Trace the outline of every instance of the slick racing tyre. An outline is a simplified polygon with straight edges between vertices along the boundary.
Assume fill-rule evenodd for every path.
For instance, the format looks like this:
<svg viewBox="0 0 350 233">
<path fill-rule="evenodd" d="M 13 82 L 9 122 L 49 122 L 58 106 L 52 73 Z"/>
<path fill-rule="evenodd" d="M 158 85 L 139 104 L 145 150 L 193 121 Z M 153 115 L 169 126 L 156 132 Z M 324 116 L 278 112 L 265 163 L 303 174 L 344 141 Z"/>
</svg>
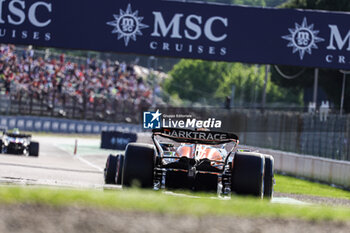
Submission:
<svg viewBox="0 0 350 233">
<path fill-rule="evenodd" d="M 263 185 L 264 163 L 264 156 L 260 154 L 256 153 L 248 152 L 237 152 L 234 157 L 232 172 L 231 185 L 231 191 L 237 194 L 242 195 L 250 195 L 258 197 L 263 197 Z"/>
<path fill-rule="evenodd" d="M 124 155 L 118 155 L 117 157 L 116 172 L 115 181 L 117 185 L 121 185 L 122 183 L 122 178 L 124 162 Z"/>
<path fill-rule="evenodd" d="M 266 198 L 271 199 L 273 195 L 274 175 L 274 160 L 272 156 L 268 155 L 264 155 L 265 157 L 265 165 L 264 184 L 264 198 Z"/>
<path fill-rule="evenodd" d="M 117 156 L 113 155 L 109 155 L 106 162 L 106 166 L 104 170 L 104 176 L 105 184 L 116 184 L 116 179 L 117 161 Z"/>
<path fill-rule="evenodd" d="M 29 149 L 29 156 L 38 157 L 39 155 L 39 143 L 37 142 L 30 142 Z"/>
<path fill-rule="evenodd" d="M 126 149 L 124 161 L 124 166 L 122 180 L 122 184 L 127 187 L 135 186 L 139 186 L 143 188 L 149 188 L 153 187 L 153 178 L 155 158 L 155 153 L 153 145 L 148 144 L 134 143 L 129 143 Z"/>
</svg>

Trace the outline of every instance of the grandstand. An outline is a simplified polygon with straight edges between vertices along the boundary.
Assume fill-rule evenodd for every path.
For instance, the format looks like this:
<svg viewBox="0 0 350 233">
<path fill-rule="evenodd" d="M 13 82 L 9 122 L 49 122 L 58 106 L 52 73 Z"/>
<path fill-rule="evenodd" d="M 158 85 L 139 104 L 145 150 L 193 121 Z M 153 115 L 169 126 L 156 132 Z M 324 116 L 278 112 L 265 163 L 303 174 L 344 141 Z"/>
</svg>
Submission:
<svg viewBox="0 0 350 233">
<path fill-rule="evenodd" d="M 100 60 L 78 57 L 71 57 L 64 54 L 54 54 L 47 51 L 34 51 L 31 46 L 24 48 L 18 48 L 13 45 L 4 45 L 0 45 L 0 62 L 1 98 L 0 110 L 1 114 L 12 115 L 35 115 L 40 116 L 63 117 L 74 119 L 101 120 L 123 122 L 134 122 L 139 120 L 135 113 L 161 102 L 160 98 L 154 98 L 153 90 L 160 91 L 145 79 L 151 71 L 146 68 L 118 61 Z"/>
</svg>

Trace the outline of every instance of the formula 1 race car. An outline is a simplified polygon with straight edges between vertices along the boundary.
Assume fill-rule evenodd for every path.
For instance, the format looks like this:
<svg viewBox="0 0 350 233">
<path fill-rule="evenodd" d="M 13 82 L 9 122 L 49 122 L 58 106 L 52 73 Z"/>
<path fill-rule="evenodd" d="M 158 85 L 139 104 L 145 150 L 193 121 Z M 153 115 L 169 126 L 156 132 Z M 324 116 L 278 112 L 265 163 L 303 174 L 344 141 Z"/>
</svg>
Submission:
<svg viewBox="0 0 350 233">
<path fill-rule="evenodd" d="M 18 130 L 13 130 L 13 132 L 9 132 L 3 131 L 3 134 L 0 140 L 0 147 L 1 153 L 12 154 L 31 156 L 38 157 L 39 155 L 39 144 L 40 143 L 31 141 L 31 135 L 25 134 L 20 134 Z"/>
<path fill-rule="evenodd" d="M 209 131 L 168 128 L 162 128 L 160 129 L 154 129 L 152 135 L 153 145 L 137 143 L 129 143 L 127 147 L 124 155 L 110 155 L 107 160 L 104 175 L 106 184 L 117 184 L 129 187 L 136 184 L 144 188 L 153 188 L 157 190 L 164 188 L 169 189 L 181 189 L 185 190 L 217 192 L 221 195 L 228 195 L 232 193 L 255 196 L 260 197 L 271 198 L 273 194 L 274 176 L 274 161 L 272 156 L 254 152 L 240 151 L 236 149 L 239 143 L 238 137 L 235 134 Z M 159 137 L 166 141 L 160 142 Z"/>
</svg>

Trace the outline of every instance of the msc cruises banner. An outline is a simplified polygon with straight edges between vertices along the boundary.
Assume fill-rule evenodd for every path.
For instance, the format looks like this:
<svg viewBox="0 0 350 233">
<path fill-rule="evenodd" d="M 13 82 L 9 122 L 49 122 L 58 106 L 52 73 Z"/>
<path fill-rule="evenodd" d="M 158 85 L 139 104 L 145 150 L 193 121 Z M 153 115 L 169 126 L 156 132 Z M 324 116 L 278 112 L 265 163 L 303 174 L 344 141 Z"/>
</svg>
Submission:
<svg viewBox="0 0 350 233">
<path fill-rule="evenodd" d="M 166 56 L 223 61 L 237 61 L 251 63 L 276 64 L 344 69 L 350 69 L 350 13 L 332 13 L 328 12 L 261 8 L 194 3 L 174 2 L 169 1 L 119 0 L 0 0 L 0 43 L 26 44 L 73 49 L 78 49 Z"/>
</svg>

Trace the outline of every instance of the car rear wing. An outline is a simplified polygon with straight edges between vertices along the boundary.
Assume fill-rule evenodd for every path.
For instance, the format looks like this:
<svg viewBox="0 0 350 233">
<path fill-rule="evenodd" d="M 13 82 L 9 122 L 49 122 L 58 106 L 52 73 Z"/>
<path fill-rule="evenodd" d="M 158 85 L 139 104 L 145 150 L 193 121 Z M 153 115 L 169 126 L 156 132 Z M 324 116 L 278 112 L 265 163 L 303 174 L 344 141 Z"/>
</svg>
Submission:
<svg viewBox="0 0 350 233">
<path fill-rule="evenodd" d="M 9 136 L 7 137 L 18 138 L 31 138 L 31 135 L 27 134 L 19 134 L 9 133 L 5 133 L 5 135 Z"/>
<path fill-rule="evenodd" d="M 159 136 L 167 138 L 172 140 L 176 142 L 183 143 L 206 144 L 215 145 L 233 142 L 238 144 L 238 136 L 232 133 L 228 133 L 211 131 L 203 131 L 187 129 L 165 128 L 161 128 L 159 129 L 153 129 L 153 136 Z"/>
</svg>

